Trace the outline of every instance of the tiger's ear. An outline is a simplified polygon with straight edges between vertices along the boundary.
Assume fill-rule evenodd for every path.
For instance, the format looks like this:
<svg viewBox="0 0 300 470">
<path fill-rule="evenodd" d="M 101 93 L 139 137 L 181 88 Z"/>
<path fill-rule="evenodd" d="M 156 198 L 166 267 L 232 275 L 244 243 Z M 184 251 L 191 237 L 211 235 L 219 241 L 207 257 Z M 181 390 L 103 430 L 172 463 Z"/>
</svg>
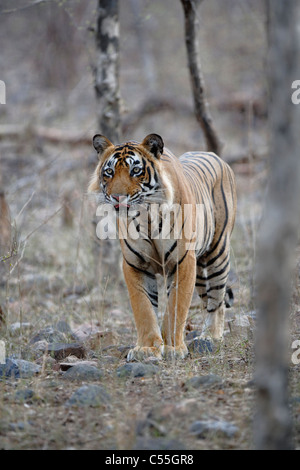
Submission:
<svg viewBox="0 0 300 470">
<path fill-rule="evenodd" d="M 164 147 L 164 143 L 162 137 L 157 134 L 149 134 L 143 140 L 141 145 L 145 147 L 147 151 L 149 151 L 155 158 L 159 159 L 163 152 Z"/>
<path fill-rule="evenodd" d="M 103 153 L 108 147 L 113 146 L 113 144 L 104 136 L 100 134 L 96 134 L 93 138 L 93 145 L 98 154 L 99 158 L 100 158 Z"/>
</svg>

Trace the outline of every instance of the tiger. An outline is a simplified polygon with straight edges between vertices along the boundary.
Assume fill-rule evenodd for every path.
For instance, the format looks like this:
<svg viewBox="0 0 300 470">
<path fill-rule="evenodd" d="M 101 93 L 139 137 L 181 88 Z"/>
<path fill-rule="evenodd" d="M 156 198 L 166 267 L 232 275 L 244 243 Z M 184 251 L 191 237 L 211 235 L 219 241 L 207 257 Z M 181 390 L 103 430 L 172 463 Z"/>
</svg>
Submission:
<svg viewBox="0 0 300 470">
<path fill-rule="evenodd" d="M 202 300 L 206 315 L 201 338 L 222 341 L 224 330 L 225 300 L 226 288 L 230 267 L 230 240 L 235 221 L 237 200 L 234 173 L 227 163 L 214 153 L 201 151 L 188 151 L 178 158 L 166 148 L 160 135 L 151 133 L 140 142 L 132 141 L 115 145 L 107 138 L 99 133 L 94 136 L 93 145 L 99 160 L 88 187 L 88 192 L 96 194 L 99 202 L 111 205 L 118 215 L 119 230 L 123 218 L 119 215 L 121 209 L 128 213 L 135 208 L 144 207 L 147 215 L 155 204 L 158 208 L 158 221 L 153 232 L 150 228 L 151 217 L 146 218 L 146 227 L 142 237 L 137 238 L 130 235 L 120 238 L 123 261 L 123 270 L 137 331 L 137 342 L 127 355 L 127 361 L 142 360 L 149 357 L 183 359 L 189 354 L 184 338 L 186 321 L 195 288 Z M 166 289 L 167 305 L 160 327 L 157 316 L 158 300 L 158 275 L 164 275 Z M 169 225 L 169 237 L 158 236 L 162 233 L 162 215 L 159 209 L 162 205 L 170 210 Z M 191 230 L 184 230 L 188 224 Z M 129 215 L 125 225 L 131 220 Z"/>
</svg>

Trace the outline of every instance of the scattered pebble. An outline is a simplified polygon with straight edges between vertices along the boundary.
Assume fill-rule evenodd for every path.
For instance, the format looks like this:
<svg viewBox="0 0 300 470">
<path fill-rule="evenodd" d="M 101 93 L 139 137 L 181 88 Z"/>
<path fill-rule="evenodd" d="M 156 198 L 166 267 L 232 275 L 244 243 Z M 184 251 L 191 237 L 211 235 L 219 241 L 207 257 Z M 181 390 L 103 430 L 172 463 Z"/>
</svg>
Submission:
<svg viewBox="0 0 300 470">
<path fill-rule="evenodd" d="M 188 343 L 190 341 L 201 336 L 201 331 L 199 330 L 192 330 L 187 333 L 186 338 L 185 338 Z"/>
<path fill-rule="evenodd" d="M 65 358 L 70 355 L 74 355 L 78 358 L 84 358 L 86 354 L 85 347 L 80 343 L 51 343 L 46 345 L 43 343 L 37 348 L 41 352 L 49 354 L 57 360 L 61 360 Z"/>
<path fill-rule="evenodd" d="M 0 377 L 13 378 L 28 378 L 32 377 L 37 374 L 41 371 L 41 367 L 34 363 L 19 359 L 15 359 L 7 358 L 5 364 L 0 364 Z"/>
<path fill-rule="evenodd" d="M 210 375 L 200 376 L 195 376 L 187 380 L 184 384 L 183 388 L 186 390 L 202 388 L 209 388 L 218 385 L 220 386 L 222 383 L 222 378 L 218 376 L 213 374 L 208 374 Z"/>
<path fill-rule="evenodd" d="M 17 390 L 14 396 L 14 398 L 16 402 L 27 403 L 31 403 L 36 397 L 35 393 L 32 389 L 26 388 L 28 389 L 21 389 Z"/>
<path fill-rule="evenodd" d="M 214 352 L 215 348 L 213 342 L 207 339 L 202 339 L 197 337 L 191 341 L 188 345 L 188 349 L 190 353 L 195 354 L 210 354 Z"/>
<path fill-rule="evenodd" d="M 122 378 L 133 377 L 141 377 L 150 376 L 154 375 L 159 372 L 159 368 L 156 366 L 152 364 L 146 364 L 138 362 L 134 363 L 131 363 L 125 364 L 121 366 L 117 369 L 117 373 L 118 377 Z"/>
<path fill-rule="evenodd" d="M 84 406 L 99 407 L 108 404 L 110 400 L 110 396 L 103 387 L 95 384 L 89 385 L 84 385 L 77 389 L 72 395 L 66 403 L 67 407 L 77 406 L 78 407 L 86 407 Z"/>
<path fill-rule="evenodd" d="M 97 362 L 95 361 L 87 361 L 89 360 L 83 361 L 78 361 L 78 358 L 74 356 L 68 356 L 65 361 L 66 362 L 60 362 L 59 365 L 60 370 L 64 372 L 73 367 L 79 365 L 92 366 L 97 367 Z"/>
<path fill-rule="evenodd" d="M 103 372 L 96 367 L 91 365 L 83 364 L 76 364 L 69 368 L 64 374 L 63 379 L 70 381 L 95 381 L 99 380 L 103 378 Z"/>
<path fill-rule="evenodd" d="M 205 439 L 207 436 L 212 435 L 231 438 L 235 436 L 238 432 L 238 428 L 231 423 L 224 421 L 220 421 L 208 420 L 206 421 L 197 421 L 193 422 L 190 428 L 190 433 L 195 436 L 199 438 Z"/>
<path fill-rule="evenodd" d="M 65 342 L 66 338 L 65 334 L 57 329 L 56 329 L 51 326 L 50 326 L 41 330 L 34 335 L 30 340 L 30 344 L 34 344 L 41 341 L 45 341 L 48 343 L 54 343 Z"/>
</svg>

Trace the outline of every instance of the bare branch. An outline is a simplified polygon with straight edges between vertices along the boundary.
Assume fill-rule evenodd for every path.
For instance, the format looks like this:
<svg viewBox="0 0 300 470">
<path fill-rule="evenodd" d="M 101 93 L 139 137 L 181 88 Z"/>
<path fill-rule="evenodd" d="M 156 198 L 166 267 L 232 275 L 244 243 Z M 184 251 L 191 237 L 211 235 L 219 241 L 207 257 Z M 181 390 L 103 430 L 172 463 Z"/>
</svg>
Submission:
<svg viewBox="0 0 300 470">
<path fill-rule="evenodd" d="M 214 127 L 213 121 L 209 111 L 205 96 L 204 81 L 202 73 L 197 39 L 196 26 L 196 6 L 200 3 L 192 0 L 181 0 L 185 17 L 185 37 L 191 81 L 194 100 L 196 118 L 198 121 L 204 133 L 208 150 L 220 154 L 222 148 L 222 144 Z"/>
<path fill-rule="evenodd" d="M 0 15 L 15 13 L 44 3 L 50 3 L 54 1 L 55 0 L 35 0 L 34 2 L 24 5 L 23 6 L 5 10 L 0 11 Z"/>
</svg>

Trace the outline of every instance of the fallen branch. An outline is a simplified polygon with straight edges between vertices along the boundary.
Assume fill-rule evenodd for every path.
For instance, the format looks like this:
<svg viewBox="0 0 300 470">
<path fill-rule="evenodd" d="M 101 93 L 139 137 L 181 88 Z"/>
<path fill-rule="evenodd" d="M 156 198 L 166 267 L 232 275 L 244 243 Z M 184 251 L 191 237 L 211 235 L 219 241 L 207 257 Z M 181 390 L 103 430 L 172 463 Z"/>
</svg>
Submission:
<svg viewBox="0 0 300 470">
<path fill-rule="evenodd" d="M 2 125 L 0 128 L 0 140 L 7 139 L 7 138 L 14 139 L 21 139 L 25 138 L 34 137 L 38 139 L 43 139 L 49 142 L 54 143 L 64 143 L 74 145 L 82 144 L 86 144 L 91 145 L 92 138 L 95 133 L 87 131 L 89 132 L 82 133 L 82 131 L 67 131 L 55 128 L 51 128 L 44 126 L 13 125 Z"/>
</svg>

